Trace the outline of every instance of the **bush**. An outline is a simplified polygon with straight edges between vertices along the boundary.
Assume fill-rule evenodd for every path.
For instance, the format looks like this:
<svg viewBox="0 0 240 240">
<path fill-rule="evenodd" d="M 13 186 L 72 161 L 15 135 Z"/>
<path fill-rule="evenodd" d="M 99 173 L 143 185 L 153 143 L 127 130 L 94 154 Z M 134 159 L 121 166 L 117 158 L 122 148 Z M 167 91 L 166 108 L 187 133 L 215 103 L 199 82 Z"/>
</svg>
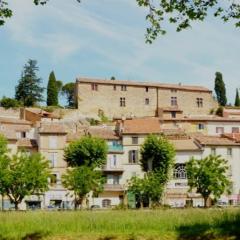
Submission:
<svg viewBox="0 0 240 240">
<path fill-rule="evenodd" d="M 222 117 L 223 117 L 223 109 L 225 109 L 221 106 L 217 108 L 219 109 L 216 110 L 216 115 Z"/>
<path fill-rule="evenodd" d="M 0 105 L 6 109 L 13 108 L 17 108 L 21 106 L 22 106 L 21 102 L 18 101 L 18 100 L 11 98 L 5 97 L 5 96 L 1 99 L 0 104 Z"/>
</svg>

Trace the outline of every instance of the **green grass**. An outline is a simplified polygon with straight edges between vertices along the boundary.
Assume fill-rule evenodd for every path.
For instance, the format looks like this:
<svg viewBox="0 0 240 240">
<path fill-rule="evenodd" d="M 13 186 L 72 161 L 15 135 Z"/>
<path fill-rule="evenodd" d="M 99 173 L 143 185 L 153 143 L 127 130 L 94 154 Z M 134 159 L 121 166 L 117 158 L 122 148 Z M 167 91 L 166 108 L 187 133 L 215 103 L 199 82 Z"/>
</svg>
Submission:
<svg viewBox="0 0 240 240">
<path fill-rule="evenodd" d="M 236 209 L 230 209 L 226 210 L 218 209 L 211 209 L 207 210 L 201 209 L 190 209 L 180 210 L 172 209 L 170 210 L 160 210 L 130 211 L 89 211 L 67 212 L 8 212 L 0 213 L 0 240 L 20 239 L 27 240 L 48 239 L 61 240 L 84 239 L 94 239 L 103 240 L 122 239 L 131 240 L 142 239 L 146 240 L 161 239 L 168 240 L 221 239 L 240 239 L 240 211 Z"/>
</svg>

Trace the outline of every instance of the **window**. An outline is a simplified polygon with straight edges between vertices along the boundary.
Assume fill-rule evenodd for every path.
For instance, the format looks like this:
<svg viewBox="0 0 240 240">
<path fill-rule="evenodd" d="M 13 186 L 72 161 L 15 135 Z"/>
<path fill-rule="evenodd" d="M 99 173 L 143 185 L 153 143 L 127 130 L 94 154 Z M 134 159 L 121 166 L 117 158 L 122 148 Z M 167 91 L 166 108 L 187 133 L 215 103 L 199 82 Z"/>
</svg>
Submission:
<svg viewBox="0 0 240 240">
<path fill-rule="evenodd" d="M 221 134 L 225 133 L 224 132 L 224 127 L 216 127 L 216 133 Z"/>
<path fill-rule="evenodd" d="M 200 123 L 198 125 L 198 130 L 204 130 L 205 126 L 204 124 Z"/>
<path fill-rule="evenodd" d="M 197 98 L 196 100 L 197 106 L 198 108 L 202 108 L 203 106 L 203 99 L 201 98 Z"/>
<path fill-rule="evenodd" d="M 228 156 L 232 156 L 232 148 L 227 148 L 227 154 Z"/>
<path fill-rule="evenodd" d="M 136 150 L 133 150 L 129 151 L 129 163 L 132 164 L 136 164 L 138 160 L 138 151 Z"/>
<path fill-rule="evenodd" d="M 126 106 L 126 102 L 125 98 L 121 97 L 123 98 L 120 98 L 120 107 L 125 107 Z"/>
<path fill-rule="evenodd" d="M 105 208 L 112 206 L 111 205 L 111 200 L 109 199 L 106 199 L 102 200 L 102 207 Z"/>
<path fill-rule="evenodd" d="M 119 183 L 120 178 L 119 175 L 113 175 L 113 183 L 114 185 L 118 185 Z"/>
<path fill-rule="evenodd" d="M 138 144 L 138 137 L 132 137 L 132 144 Z"/>
<path fill-rule="evenodd" d="M 121 85 L 121 91 L 127 91 L 127 86 L 125 85 Z"/>
<path fill-rule="evenodd" d="M 50 167 L 53 167 L 51 168 L 56 167 L 57 163 L 57 153 L 55 152 L 50 152 L 49 154 L 48 152 L 48 157 L 50 158 L 48 158 L 50 163 Z"/>
<path fill-rule="evenodd" d="M 237 127 L 232 127 L 232 133 L 239 133 L 239 128 Z"/>
<path fill-rule="evenodd" d="M 145 91 L 148 92 L 149 91 L 149 87 L 145 87 Z"/>
<path fill-rule="evenodd" d="M 173 93 L 176 93 L 178 91 L 175 89 L 171 89 L 172 94 Z"/>
<path fill-rule="evenodd" d="M 117 166 L 117 156 L 115 155 L 113 155 L 111 159 L 111 167 L 113 168 Z"/>
<path fill-rule="evenodd" d="M 176 164 L 175 167 L 173 175 L 175 179 L 185 179 L 187 178 L 187 174 L 185 166 L 185 164 Z"/>
<path fill-rule="evenodd" d="M 92 85 L 91 86 L 93 91 L 98 91 L 98 85 L 96 83 L 92 83 Z"/>
<path fill-rule="evenodd" d="M 171 106 L 177 106 L 177 97 L 171 97 Z"/>
<path fill-rule="evenodd" d="M 211 155 L 216 155 L 216 148 L 211 148 Z"/>
<path fill-rule="evenodd" d="M 149 105 L 150 101 L 149 102 L 149 98 L 145 98 L 145 105 Z"/>
<path fill-rule="evenodd" d="M 26 132 L 17 132 L 16 135 L 18 139 L 26 138 Z"/>
<path fill-rule="evenodd" d="M 176 118 L 176 112 L 171 112 L 171 116 L 172 118 Z"/>
<path fill-rule="evenodd" d="M 116 91 L 117 87 L 116 89 L 116 85 L 113 85 L 113 90 Z"/>
<path fill-rule="evenodd" d="M 50 185 L 52 186 L 56 186 L 57 182 L 57 174 L 51 174 L 50 179 Z"/>
<path fill-rule="evenodd" d="M 57 137 L 55 136 L 50 136 L 49 139 L 49 148 L 52 149 L 56 149 L 57 147 Z"/>
</svg>

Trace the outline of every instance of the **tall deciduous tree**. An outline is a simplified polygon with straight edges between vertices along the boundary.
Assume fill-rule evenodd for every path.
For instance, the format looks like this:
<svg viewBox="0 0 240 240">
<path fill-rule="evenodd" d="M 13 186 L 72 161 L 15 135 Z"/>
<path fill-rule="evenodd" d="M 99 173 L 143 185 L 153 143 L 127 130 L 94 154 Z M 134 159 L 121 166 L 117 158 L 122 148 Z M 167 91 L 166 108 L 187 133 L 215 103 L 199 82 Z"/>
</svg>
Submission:
<svg viewBox="0 0 240 240">
<path fill-rule="evenodd" d="M 37 72 L 39 69 L 37 66 L 37 62 L 36 60 L 32 60 L 30 59 L 26 65 L 24 67 L 21 78 L 15 90 L 15 97 L 18 101 L 22 102 L 24 106 L 33 106 L 37 103 L 43 101 L 43 96 L 42 96 L 44 89 L 44 88 L 40 86 L 41 82 L 42 82 L 41 78 L 37 77 Z"/>
<path fill-rule="evenodd" d="M 71 107 L 75 107 L 75 84 L 73 83 L 69 83 L 65 84 L 62 88 L 62 94 L 67 98 L 68 106 L 68 107 L 73 108 Z"/>
<path fill-rule="evenodd" d="M 91 190 L 94 194 L 97 194 L 103 191 L 103 184 L 105 183 L 105 179 L 102 175 L 102 172 L 100 171 L 95 170 L 87 166 L 80 166 L 82 167 L 78 167 L 71 169 L 67 170 L 67 173 L 62 177 L 63 181 L 62 181 L 64 186 L 68 189 L 74 192 L 75 201 L 75 209 L 76 209 L 80 206 L 82 207 L 83 202 L 89 192 L 90 194 Z"/>
<path fill-rule="evenodd" d="M 72 166 L 82 166 L 95 167 L 99 167 L 104 164 L 105 164 L 107 157 L 107 153 L 108 149 L 106 141 L 102 139 L 97 137 L 86 136 L 81 138 L 81 139 L 71 143 L 69 145 L 65 150 L 65 156 L 64 154 L 65 159 L 71 167 Z"/>
<path fill-rule="evenodd" d="M 57 106 L 58 104 L 58 88 L 56 78 L 54 72 L 52 71 L 49 76 L 49 79 L 47 89 L 47 106 Z"/>
<path fill-rule="evenodd" d="M 215 91 L 217 99 L 218 102 L 220 106 L 225 106 L 227 103 L 226 91 L 225 84 L 223 80 L 222 74 L 220 72 L 216 72 L 215 77 Z"/>
<path fill-rule="evenodd" d="M 211 155 L 199 160 L 193 158 L 189 160 L 186 165 L 187 174 L 188 178 L 188 184 L 190 187 L 190 191 L 196 188 L 196 192 L 201 194 L 204 199 L 204 206 L 207 207 L 207 201 L 212 194 L 215 198 L 219 198 L 226 190 L 229 190 L 230 182 L 227 176 L 227 172 L 229 168 L 226 160 L 219 156 Z"/>
<path fill-rule="evenodd" d="M 239 93 L 238 89 L 236 89 L 235 103 L 234 105 L 237 107 L 239 107 L 240 106 L 240 102 Z"/>
<path fill-rule="evenodd" d="M 5 195 L 7 195 L 12 203 L 15 205 L 15 209 L 18 210 L 18 206 L 26 196 L 34 195 L 38 195 L 44 193 L 48 188 L 48 179 L 50 176 L 48 167 L 49 167 L 48 161 L 45 161 L 42 156 L 38 153 L 33 154 L 29 155 L 24 152 L 22 152 L 15 155 L 9 157 L 7 162 L 3 159 L 0 158 L 1 162 L 0 163 L 1 166 L 0 171 L 0 182 L 4 189 Z"/>
</svg>

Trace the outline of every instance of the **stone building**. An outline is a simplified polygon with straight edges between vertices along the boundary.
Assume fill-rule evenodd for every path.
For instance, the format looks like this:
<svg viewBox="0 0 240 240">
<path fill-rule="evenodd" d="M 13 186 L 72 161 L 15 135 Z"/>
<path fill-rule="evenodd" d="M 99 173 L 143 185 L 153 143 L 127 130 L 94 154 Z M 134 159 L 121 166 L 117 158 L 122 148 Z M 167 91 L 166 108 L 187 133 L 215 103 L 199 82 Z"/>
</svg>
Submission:
<svg viewBox="0 0 240 240">
<path fill-rule="evenodd" d="M 144 82 L 140 82 L 116 80 L 104 80 L 84 78 L 78 78 L 76 81 L 76 100 L 78 108 L 83 114 L 89 115 L 94 114 L 98 115 L 102 113 L 111 118 L 154 116 L 160 116 L 166 112 L 174 118 L 181 113 L 182 116 L 195 115 L 205 115 L 209 114 L 211 110 L 217 107 L 217 104 L 212 96 L 212 91 L 204 87 L 198 86 L 193 86 L 177 84 L 168 84 Z"/>
</svg>

